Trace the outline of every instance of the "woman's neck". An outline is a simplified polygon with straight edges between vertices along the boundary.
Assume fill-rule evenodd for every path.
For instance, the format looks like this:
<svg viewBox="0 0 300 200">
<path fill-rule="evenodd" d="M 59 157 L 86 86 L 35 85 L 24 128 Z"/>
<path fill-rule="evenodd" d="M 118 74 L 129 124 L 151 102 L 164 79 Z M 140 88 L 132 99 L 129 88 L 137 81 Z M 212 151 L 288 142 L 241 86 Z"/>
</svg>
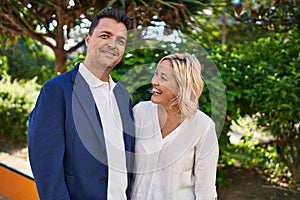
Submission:
<svg viewBox="0 0 300 200">
<path fill-rule="evenodd" d="M 183 117 L 182 117 L 178 106 L 168 107 L 164 107 L 160 105 L 158 105 L 158 117 L 161 131 L 163 139 L 165 137 L 178 127 L 182 122 L 183 121 Z"/>
</svg>

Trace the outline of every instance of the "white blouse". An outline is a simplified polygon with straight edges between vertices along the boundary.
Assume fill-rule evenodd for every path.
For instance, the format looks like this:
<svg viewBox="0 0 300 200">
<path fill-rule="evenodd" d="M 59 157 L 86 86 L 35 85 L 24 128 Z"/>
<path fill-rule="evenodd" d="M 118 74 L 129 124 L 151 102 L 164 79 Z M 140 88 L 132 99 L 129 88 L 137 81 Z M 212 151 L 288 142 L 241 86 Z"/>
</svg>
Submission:
<svg viewBox="0 0 300 200">
<path fill-rule="evenodd" d="M 162 138 L 158 117 L 157 104 L 148 101 L 137 104 L 134 108 L 134 114 L 136 126 L 135 165 L 135 171 L 132 192 L 132 200 L 195 200 L 193 199 L 210 200 L 217 197 L 215 183 L 218 158 L 219 153 L 218 140 L 215 130 L 215 124 L 208 116 L 199 110 L 193 118 L 189 120 L 184 120 L 177 128 L 164 138 Z"/>
</svg>

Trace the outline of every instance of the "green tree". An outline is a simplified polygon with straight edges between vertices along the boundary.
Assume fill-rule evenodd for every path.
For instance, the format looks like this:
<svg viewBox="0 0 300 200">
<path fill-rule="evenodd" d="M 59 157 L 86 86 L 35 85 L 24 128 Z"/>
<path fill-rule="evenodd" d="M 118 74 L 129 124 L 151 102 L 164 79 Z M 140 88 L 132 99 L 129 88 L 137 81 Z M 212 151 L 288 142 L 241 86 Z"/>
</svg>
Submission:
<svg viewBox="0 0 300 200">
<path fill-rule="evenodd" d="M 41 0 L 22 1 L 14 0 L 2 0 L 0 4 L 0 33 L 9 33 L 11 36 L 26 35 L 49 47 L 53 50 L 56 59 L 55 68 L 56 72 L 63 72 L 66 70 L 65 66 L 68 55 L 76 50 L 84 44 L 84 34 L 86 34 L 86 23 L 91 20 L 94 15 L 101 9 L 107 6 L 113 6 L 121 9 L 133 17 L 133 24 L 135 29 L 139 26 L 145 27 L 154 19 L 166 21 L 171 25 L 184 27 L 189 22 L 193 23 L 190 17 L 193 13 L 192 11 L 199 7 L 190 5 L 198 5 L 203 6 L 203 3 L 195 0 L 183 0 L 180 2 L 166 2 L 159 0 L 152 1 L 144 0 L 127 1 L 121 0 L 91 0 L 77 1 L 69 0 L 65 1 L 57 0 L 51 0 L 47 1 Z"/>
<path fill-rule="evenodd" d="M 245 23 L 251 25 L 256 28 L 274 31 L 277 32 L 286 32 L 290 30 L 294 27 L 300 32 L 300 2 L 296 0 L 281 0 L 259 1 L 246 0 L 242 1 L 234 1 L 233 6 L 228 8 L 233 8 L 232 13 L 234 13 L 236 17 L 240 22 Z"/>
<path fill-rule="evenodd" d="M 227 113 L 234 121 L 240 116 L 251 115 L 256 115 L 258 126 L 264 130 L 270 132 L 274 137 L 273 144 L 276 146 L 281 159 L 289 168 L 296 180 L 300 181 L 300 151 L 299 128 L 296 127 L 299 125 L 300 108 L 299 107 L 300 99 L 298 94 L 300 94 L 300 58 L 299 49 L 300 35 L 296 28 L 289 31 L 287 35 L 277 34 L 273 37 L 260 38 L 256 41 L 246 42 L 230 49 L 223 47 L 216 48 L 211 54 L 214 60 L 217 64 L 222 74 L 223 79 L 227 88 L 227 103 L 228 101 Z"/>
<path fill-rule="evenodd" d="M 261 37 L 265 37 L 278 32 L 283 33 L 295 28 L 300 32 L 300 11 L 299 13 L 300 6 L 299 1 L 293 0 L 272 0 L 268 1 L 238 0 L 233 1 L 225 0 L 217 0 L 213 1 L 209 1 L 206 5 L 205 10 L 199 11 L 200 16 L 203 12 L 207 19 L 203 16 L 199 19 L 201 23 L 205 23 L 206 25 L 203 33 L 205 34 L 205 31 L 209 31 L 213 35 L 215 35 L 220 38 L 219 42 L 229 44 L 235 46 L 236 43 L 252 40 L 256 40 Z M 207 29 L 213 25 L 214 29 Z"/>
<path fill-rule="evenodd" d="M 36 75 L 38 78 L 38 83 L 42 83 L 50 78 L 55 74 L 54 71 L 55 58 L 52 56 L 52 52 L 47 51 L 44 46 L 40 44 L 31 38 L 25 36 L 17 37 L 18 40 L 13 43 L 6 40 L 2 40 L 1 45 L 0 52 L 0 56 L 4 56 L 7 58 L 2 60 L 2 63 L 7 65 L 7 69 L 5 70 L 11 76 L 12 80 L 17 79 L 19 80 L 22 79 L 28 80 L 34 78 Z"/>
</svg>

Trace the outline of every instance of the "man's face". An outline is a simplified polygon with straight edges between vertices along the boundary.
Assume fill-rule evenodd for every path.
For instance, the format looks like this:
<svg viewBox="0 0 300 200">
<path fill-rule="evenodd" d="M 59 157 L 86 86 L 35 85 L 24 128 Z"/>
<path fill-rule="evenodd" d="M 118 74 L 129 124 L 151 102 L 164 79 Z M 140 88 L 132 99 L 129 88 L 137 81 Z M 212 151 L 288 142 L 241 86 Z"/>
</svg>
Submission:
<svg viewBox="0 0 300 200">
<path fill-rule="evenodd" d="M 126 27 L 123 23 L 119 23 L 113 19 L 107 18 L 102 18 L 97 25 L 93 31 L 92 35 L 87 35 L 85 39 L 87 47 L 88 47 L 87 51 L 86 60 L 93 69 L 102 71 L 105 70 L 110 70 L 118 64 L 121 60 L 124 53 L 127 39 L 127 31 Z"/>
</svg>

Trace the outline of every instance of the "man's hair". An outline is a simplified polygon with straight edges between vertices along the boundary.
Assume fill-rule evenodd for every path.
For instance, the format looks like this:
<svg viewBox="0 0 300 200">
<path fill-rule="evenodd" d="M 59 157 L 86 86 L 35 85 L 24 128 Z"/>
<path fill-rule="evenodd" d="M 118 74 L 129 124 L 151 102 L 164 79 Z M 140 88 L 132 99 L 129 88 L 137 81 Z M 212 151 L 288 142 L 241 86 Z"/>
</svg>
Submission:
<svg viewBox="0 0 300 200">
<path fill-rule="evenodd" d="M 105 8 L 98 12 L 97 14 L 92 21 L 89 31 L 89 34 L 92 35 L 95 28 L 98 24 L 101 18 L 110 18 L 116 20 L 118 23 L 122 23 L 126 26 L 127 30 L 131 29 L 132 22 L 131 21 L 130 17 L 122 11 L 114 8 Z"/>
</svg>

